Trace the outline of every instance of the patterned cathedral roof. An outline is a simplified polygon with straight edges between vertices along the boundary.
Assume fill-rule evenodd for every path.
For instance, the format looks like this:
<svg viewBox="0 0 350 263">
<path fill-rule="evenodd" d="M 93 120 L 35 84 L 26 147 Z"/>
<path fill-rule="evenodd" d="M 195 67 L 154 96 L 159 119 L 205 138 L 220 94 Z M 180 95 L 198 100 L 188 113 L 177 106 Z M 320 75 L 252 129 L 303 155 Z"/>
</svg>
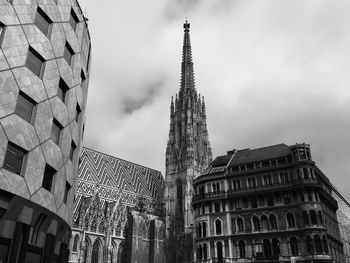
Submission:
<svg viewBox="0 0 350 263">
<path fill-rule="evenodd" d="M 152 202 L 163 199 L 164 191 L 164 180 L 161 172 L 127 161 L 84 147 L 81 154 L 79 167 L 74 209 L 74 220 L 78 215 L 78 211 L 81 204 L 86 198 L 98 194 L 102 207 L 106 201 L 108 202 L 114 202 L 121 193 L 121 203 L 126 206 L 134 207 L 141 196 L 145 199 L 145 205 L 150 206 Z"/>
</svg>

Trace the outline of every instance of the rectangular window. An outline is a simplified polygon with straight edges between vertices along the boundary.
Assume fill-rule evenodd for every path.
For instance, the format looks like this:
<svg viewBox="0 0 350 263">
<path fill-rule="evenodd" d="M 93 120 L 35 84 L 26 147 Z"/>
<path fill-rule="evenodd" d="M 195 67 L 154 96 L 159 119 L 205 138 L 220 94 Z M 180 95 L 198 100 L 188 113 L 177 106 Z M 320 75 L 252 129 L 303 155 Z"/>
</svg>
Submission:
<svg viewBox="0 0 350 263">
<path fill-rule="evenodd" d="M 71 185 L 67 182 L 66 181 L 64 196 L 64 200 L 63 200 L 66 205 L 68 197 L 71 187 Z"/>
<path fill-rule="evenodd" d="M 65 81 L 61 78 L 60 78 L 58 90 L 57 95 L 61 100 L 64 104 L 65 103 L 66 97 L 66 93 L 69 89 L 69 88 Z"/>
<path fill-rule="evenodd" d="M 72 28 L 75 32 L 77 24 L 79 21 L 79 20 L 75 12 L 74 11 L 72 7 L 71 12 L 71 14 L 69 22 L 72 27 Z"/>
<path fill-rule="evenodd" d="M 60 132 L 62 128 L 61 124 L 60 124 L 54 117 L 52 126 L 51 131 L 51 138 L 58 146 L 59 142 Z"/>
<path fill-rule="evenodd" d="M 65 47 L 64 53 L 64 57 L 68 64 L 70 65 L 71 63 L 72 57 L 74 54 L 74 52 L 72 48 L 69 44 L 70 43 L 66 42 Z"/>
<path fill-rule="evenodd" d="M 76 149 L 76 145 L 72 140 L 71 144 L 70 155 L 70 160 L 73 161 L 75 149 Z"/>
<path fill-rule="evenodd" d="M 242 208 L 241 200 L 239 199 L 237 199 L 236 198 L 235 203 L 236 210 L 241 210 Z"/>
<path fill-rule="evenodd" d="M 4 168 L 10 171 L 19 175 L 21 174 L 21 173 L 24 157 L 26 153 L 27 152 L 16 145 L 10 142 L 8 142 L 5 158 L 3 165 Z"/>
<path fill-rule="evenodd" d="M 30 123 L 32 122 L 32 119 L 34 106 L 36 103 L 32 100 L 25 94 L 21 91 L 20 91 L 18 95 L 16 107 L 15 112 L 17 115 L 25 120 Z"/>
<path fill-rule="evenodd" d="M 52 23 L 51 19 L 47 16 L 45 12 L 39 7 L 38 7 L 35 18 L 34 23 L 38 28 L 45 36 L 49 37 L 50 31 L 50 27 Z"/>
<path fill-rule="evenodd" d="M 48 191 L 51 191 L 52 184 L 53 178 L 57 171 L 49 165 L 47 163 L 45 167 L 44 175 L 42 183 L 42 187 Z"/>
<path fill-rule="evenodd" d="M 78 124 L 80 113 L 81 113 L 81 109 L 79 105 L 80 104 L 77 104 L 76 109 L 76 115 L 75 119 Z"/>
<path fill-rule="evenodd" d="M 220 205 L 221 207 L 220 203 L 214 203 L 214 211 L 216 212 L 220 212 Z"/>
<path fill-rule="evenodd" d="M 30 70 L 36 75 L 40 78 L 42 78 L 42 76 L 44 69 L 44 65 L 45 59 L 37 52 L 30 46 L 29 46 L 26 62 L 26 67 Z"/>
</svg>

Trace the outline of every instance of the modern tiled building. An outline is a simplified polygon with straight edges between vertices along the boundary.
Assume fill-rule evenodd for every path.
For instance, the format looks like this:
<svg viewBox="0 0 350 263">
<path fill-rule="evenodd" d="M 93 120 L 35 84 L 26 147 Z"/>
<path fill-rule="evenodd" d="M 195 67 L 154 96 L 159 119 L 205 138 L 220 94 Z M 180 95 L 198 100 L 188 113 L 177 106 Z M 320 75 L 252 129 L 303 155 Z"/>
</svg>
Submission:
<svg viewBox="0 0 350 263">
<path fill-rule="evenodd" d="M 73 214 L 73 199 L 76 186 L 78 162 L 83 134 L 84 118 L 88 88 L 90 57 L 90 38 L 86 21 L 76 0 L 0 0 L 0 262 L 67 262 L 69 253 L 68 248 L 71 235 L 71 222 Z"/>
<path fill-rule="evenodd" d="M 83 148 L 80 160 L 77 188 L 75 198 L 72 240 L 70 246 L 71 252 L 69 262 L 99 263 L 106 262 L 142 262 L 157 263 L 164 262 L 164 241 L 165 225 L 163 213 L 164 181 L 161 172 L 127 161 L 87 148 Z"/>
<path fill-rule="evenodd" d="M 329 180 L 316 165 L 312 159 L 309 144 L 298 144 L 290 146 L 280 144 L 257 149 L 249 149 L 229 151 L 226 155 L 218 156 L 200 177 L 194 181 L 195 195 L 193 199 L 193 206 L 195 210 L 196 244 L 196 262 L 340 262 L 344 262 L 343 246 L 339 230 L 336 212 L 338 208 L 337 202 L 332 195 L 332 186 Z"/>
</svg>

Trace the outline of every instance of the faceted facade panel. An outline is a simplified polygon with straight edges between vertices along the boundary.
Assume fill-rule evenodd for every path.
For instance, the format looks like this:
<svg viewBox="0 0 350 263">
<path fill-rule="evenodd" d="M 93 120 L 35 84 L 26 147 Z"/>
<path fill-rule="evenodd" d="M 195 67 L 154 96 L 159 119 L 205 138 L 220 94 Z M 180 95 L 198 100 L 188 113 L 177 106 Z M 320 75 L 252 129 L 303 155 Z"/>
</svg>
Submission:
<svg viewBox="0 0 350 263">
<path fill-rule="evenodd" d="M 90 37 L 86 20 L 77 1 L 73 0 L 14 0 L 10 1 L 0 0 L 0 249 L 0 262 L 35 261 L 35 258 L 42 258 L 44 262 L 67 262 L 69 253 L 68 246 L 70 240 L 74 192 L 77 181 L 78 157 L 80 153 L 89 77 L 90 57 Z M 65 43 L 69 43 L 71 54 L 69 65 L 64 58 Z M 59 87 L 61 78 L 65 83 L 65 99 L 63 102 Z M 76 24 L 74 30 L 70 24 L 72 11 Z M 78 106 L 81 111 L 79 121 L 76 120 L 76 110 Z M 72 143 L 76 147 L 70 159 Z M 57 137 L 53 140 L 53 131 Z M 57 122 L 59 129 L 54 128 Z M 83 73 L 84 79 L 80 78 Z"/>
</svg>

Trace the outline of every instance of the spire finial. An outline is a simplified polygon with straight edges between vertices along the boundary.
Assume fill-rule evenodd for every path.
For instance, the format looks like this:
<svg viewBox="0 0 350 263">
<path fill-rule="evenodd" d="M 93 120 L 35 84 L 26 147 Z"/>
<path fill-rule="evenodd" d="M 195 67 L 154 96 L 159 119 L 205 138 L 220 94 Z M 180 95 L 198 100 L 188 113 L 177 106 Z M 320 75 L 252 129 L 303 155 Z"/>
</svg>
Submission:
<svg viewBox="0 0 350 263">
<path fill-rule="evenodd" d="M 188 18 L 186 17 L 184 25 L 184 29 L 187 30 L 189 30 L 190 26 L 190 23 L 188 23 Z"/>
</svg>

